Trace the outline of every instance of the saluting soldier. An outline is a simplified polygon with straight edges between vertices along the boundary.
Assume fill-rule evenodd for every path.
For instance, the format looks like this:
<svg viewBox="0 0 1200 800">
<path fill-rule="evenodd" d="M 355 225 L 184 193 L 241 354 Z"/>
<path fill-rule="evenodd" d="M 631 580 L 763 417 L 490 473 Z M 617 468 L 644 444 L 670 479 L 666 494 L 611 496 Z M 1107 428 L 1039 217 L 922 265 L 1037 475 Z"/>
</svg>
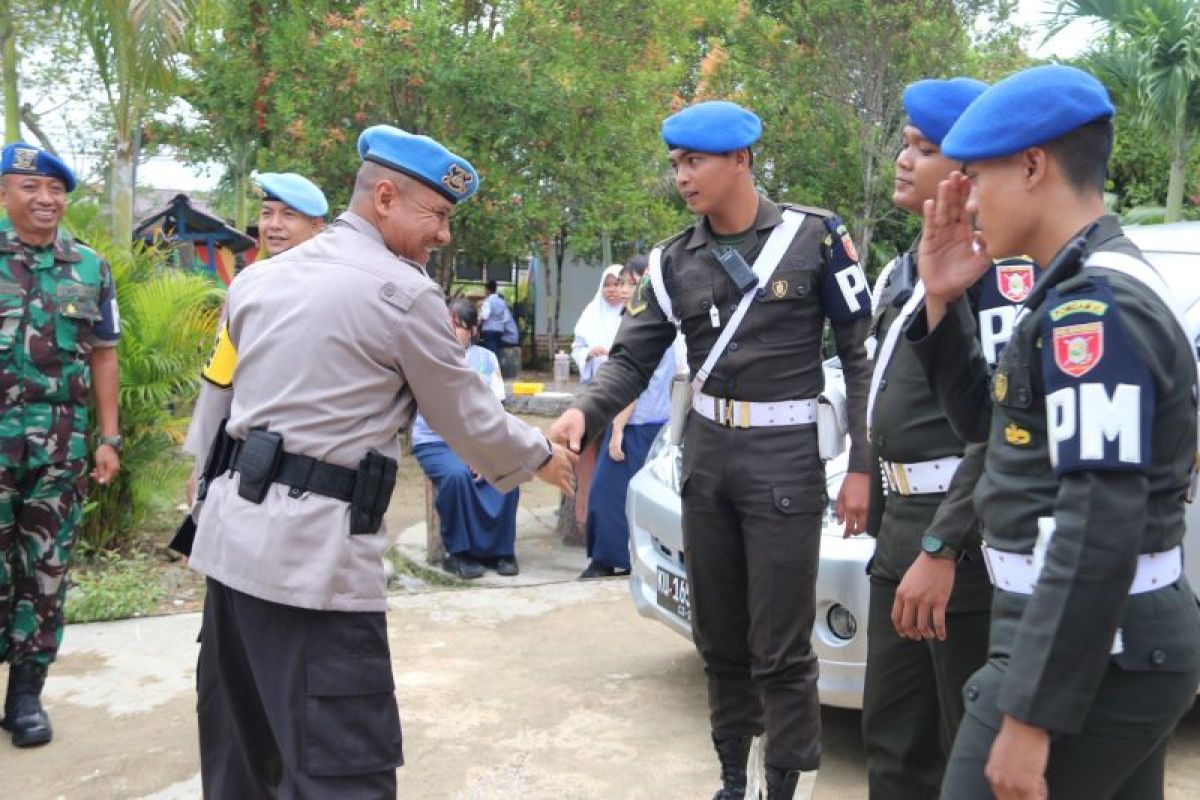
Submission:
<svg viewBox="0 0 1200 800">
<path fill-rule="evenodd" d="M 118 424 L 118 367 L 116 347 L 121 336 L 115 289 L 109 265 L 99 254 L 62 232 L 60 225 L 77 178 L 54 154 L 22 143 L 12 143 L 0 155 L 0 194 L 10 222 L 0 232 L 0 660 L 10 664 L 3 724 L 19 748 L 49 743 L 53 731 L 40 699 L 48 669 L 62 642 L 68 567 L 82 513 L 87 476 L 89 402 L 95 402 L 99 437 L 94 453 L 95 467 L 90 476 L 104 485 L 119 473 L 121 441 Z"/>
<path fill-rule="evenodd" d="M 209 370 L 210 381 L 233 386 L 232 414 L 214 441 L 200 490 L 199 526 L 189 564 L 208 577 L 198 667 L 198 707 L 203 788 L 210 797 L 394 798 L 396 769 L 402 762 L 401 735 L 385 621 L 386 582 L 381 558 L 388 542 L 381 523 L 397 475 L 398 432 L 410 423 L 418 406 L 431 425 L 493 485 L 504 492 L 535 475 L 568 492 L 573 456 L 509 414 L 468 365 L 450 324 L 441 291 L 424 270 L 430 252 L 450 243 L 449 220 L 455 206 L 475 193 L 479 179 L 472 165 L 432 139 L 381 124 L 359 136 L 360 166 L 350 207 L 324 233 L 243 273 L 230 288 L 227 319 Z"/>
<path fill-rule="evenodd" d="M 255 178 L 255 189 L 261 200 L 258 224 L 260 244 L 268 257 L 274 257 L 310 239 L 324 229 L 329 206 L 325 195 L 315 183 L 297 173 L 262 173 Z M 229 416 L 232 394 L 228 386 L 218 386 L 205 379 L 201 384 L 183 449 L 197 460 L 188 489 L 190 503 L 199 471 L 221 420 Z"/>
<path fill-rule="evenodd" d="M 870 569 L 871 594 L 862 722 L 871 798 L 936 798 L 963 708 L 961 691 L 967 678 L 986 661 L 991 589 L 980 548 L 980 528 L 971 496 L 983 467 L 984 445 L 966 445 L 943 414 L 909 344 L 900 334 L 922 297 L 915 244 L 886 267 L 878 282 L 872 332 L 877 350 L 868 407 L 870 440 L 880 468 L 874 473 L 868 531 L 878 538 Z M 918 81 L 905 88 L 902 101 L 909 118 L 895 165 L 894 205 L 919 216 L 923 204 L 958 165 L 939 150 L 943 138 L 963 110 L 988 87 L 969 78 Z M 1026 258 L 1003 260 L 986 272 L 965 294 L 979 326 L 980 343 L 991 365 L 1010 334 L 1020 304 L 1032 289 L 1036 269 Z"/>
<path fill-rule="evenodd" d="M 679 192 L 700 220 L 654 249 L 647 277 L 639 285 L 605 364 L 584 395 L 553 425 L 551 435 L 577 449 L 640 394 L 681 326 L 693 379 L 692 412 L 687 419 L 681 493 L 694 638 L 707 672 L 713 741 L 722 767 L 721 800 L 740 798 L 745 791 L 747 758 L 752 736 L 767 732 L 767 787 L 772 800 L 792 797 L 801 771 L 817 770 L 821 749 L 816 657 L 811 646 L 821 523 L 827 500 L 814 419 L 824 380 L 821 345 L 826 318 L 830 321 L 845 373 L 852 445 L 838 507 L 849 533 L 861 532 L 866 514 L 870 457 L 863 424 L 870 369 L 863 344 L 870 318 L 870 296 L 850 238 L 840 220 L 829 211 L 772 202 L 754 189 L 751 148 L 761 133 L 761 120 L 751 112 L 725 100 L 695 104 L 666 119 L 661 128 Z"/>
<path fill-rule="evenodd" d="M 1162 798 L 1165 752 L 1170 732 L 1194 701 L 1200 670 L 1200 610 L 1182 571 L 1183 509 L 1196 458 L 1196 362 L 1193 338 L 1175 312 L 1169 289 L 1103 206 L 1114 109 L 1102 84 L 1083 71 L 1055 64 L 1021 71 L 992 86 L 965 111 L 942 142 L 943 154 L 965 163 L 926 204 L 918 264 L 926 292 L 925 312 L 907 330 L 941 405 L 965 439 L 988 442 L 985 469 L 974 498 L 985 527 L 986 557 L 995 586 L 988 663 L 968 680 L 965 712 L 947 768 L 942 796 L 950 800 L 986 798 Z M 1022 253 L 1045 267 L 990 381 L 963 294 L 991 264 L 991 257 Z"/>
</svg>

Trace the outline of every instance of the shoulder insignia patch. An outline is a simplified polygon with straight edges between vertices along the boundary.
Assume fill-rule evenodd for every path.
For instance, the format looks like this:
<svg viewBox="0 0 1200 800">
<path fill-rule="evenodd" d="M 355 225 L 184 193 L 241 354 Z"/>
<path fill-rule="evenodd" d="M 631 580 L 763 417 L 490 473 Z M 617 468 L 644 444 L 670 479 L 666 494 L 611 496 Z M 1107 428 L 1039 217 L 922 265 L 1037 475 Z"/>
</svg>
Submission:
<svg viewBox="0 0 1200 800">
<path fill-rule="evenodd" d="M 220 388 L 229 388 L 232 384 L 233 377 L 237 362 L 237 352 L 230 338 L 227 325 L 222 325 L 215 346 L 208 362 L 202 371 L 202 377 L 210 383 Z"/>
<path fill-rule="evenodd" d="M 1092 370 L 1102 359 L 1104 351 L 1104 335 L 1103 322 L 1095 322 L 1057 327 L 1053 328 L 1053 345 L 1055 364 L 1065 373 L 1073 377 L 1078 378 Z"/>
<path fill-rule="evenodd" d="M 1050 320 L 1056 322 L 1071 314 L 1083 313 L 1095 316 L 1103 316 L 1108 308 L 1108 304 L 1099 300 L 1087 298 L 1066 301 L 1060 304 L 1049 311 Z"/>
<path fill-rule="evenodd" d="M 1036 276 L 1032 262 L 1024 260 L 1005 260 L 997 263 L 995 271 L 998 290 L 1003 297 L 1013 303 L 1021 303 L 1027 298 L 1034 284 Z"/>
<path fill-rule="evenodd" d="M 1010 423 L 1005 429 L 1005 440 L 1008 444 L 1016 446 L 1026 446 L 1030 444 L 1032 439 L 1030 431 L 1024 428 L 1019 427 L 1014 423 Z"/>
<path fill-rule="evenodd" d="M 633 295 L 626 304 L 625 311 L 628 316 L 635 317 L 644 312 L 648 306 L 647 292 L 651 291 L 649 274 L 643 275 L 636 288 Z"/>
</svg>

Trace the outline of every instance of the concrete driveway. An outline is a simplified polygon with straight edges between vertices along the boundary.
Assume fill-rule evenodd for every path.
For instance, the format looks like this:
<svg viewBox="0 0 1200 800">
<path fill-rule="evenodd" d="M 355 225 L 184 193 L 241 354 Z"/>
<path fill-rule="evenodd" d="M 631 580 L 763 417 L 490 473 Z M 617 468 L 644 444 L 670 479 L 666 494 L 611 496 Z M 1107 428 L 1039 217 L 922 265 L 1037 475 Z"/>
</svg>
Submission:
<svg viewBox="0 0 1200 800">
<path fill-rule="evenodd" d="M 581 551 L 564 549 L 553 540 L 549 511 L 537 505 L 521 516 L 519 550 L 523 570 L 517 581 L 490 576 L 468 589 L 430 589 L 393 595 L 390 603 L 389 632 L 405 739 L 406 766 L 399 771 L 399 797 L 423 800 L 614 800 L 708 800 L 716 788 L 718 772 L 709 740 L 703 673 L 691 644 L 660 625 L 636 616 L 624 580 L 573 581 L 586 560 Z M 0 797 L 188 799 L 200 797 L 194 687 L 199 615 L 182 615 L 69 627 L 45 692 L 57 736 L 50 746 L 21 752 L 0 739 Z M 866 797 L 857 713 L 830 709 L 824 715 L 825 760 L 818 776 L 807 776 L 800 796 L 837 800 Z M 1168 799 L 1200 798 L 1200 714 L 1194 712 L 1183 724 L 1170 752 Z M 420 522 L 399 533 L 400 550 L 419 558 L 425 534 Z"/>
</svg>

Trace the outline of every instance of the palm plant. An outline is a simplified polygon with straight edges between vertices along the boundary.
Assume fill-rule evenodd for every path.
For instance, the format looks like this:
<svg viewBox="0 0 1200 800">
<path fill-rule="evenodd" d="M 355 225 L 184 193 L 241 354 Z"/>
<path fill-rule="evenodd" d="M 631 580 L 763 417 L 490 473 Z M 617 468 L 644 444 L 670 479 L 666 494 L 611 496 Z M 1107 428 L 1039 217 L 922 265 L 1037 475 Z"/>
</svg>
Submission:
<svg viewBox="0 0 1200 800">
<path fill-rule="evenodd" d="M 189 22 L 196 8 L 197 0 L 70 0 L 61 5 L 94 58 L 114 132 L 114 149 L 109 186 L 110 235 L 113 241 L 128 247 L 132 237 L 134 175 L 142 125 L 154 99 L 170 91 L 176 77 L 177 57 L 185 45 Z"/>
<path fill-rule="evenodd" d="M 1099 21 L 1106 31 L 1103 41 L 1084 56 L 1085 63 L 1117 94 L 1118 102 L 1126 101 L 1149 130 L 1164 130 L 1169 138 L 1170 170 L 1166 208 L 1166 221 L 1180 220 L 1185 189 L 1188 154 L 1200 130 L 1200 0 L 1060 0 L 1050 32 L 1051 36 L 1076 19 Z"/>
<path fill-rule="evenodd" d="M 92 484 L 81 538 L 86 548 L 96 552 L 125 546 L 155 504 L 178 497 L 188 468 L 175 455 L 187 429 L 187 411 L 196 392 L 199 372 L 210 346 L 223 291 L 201 274 L 182 271 L 169 266 L 169 254 L 136 246 L 131 250 L 122 240 L 119 245 L 104 236 L 95 206 L 80 204 L 72 207 L 68 226 L 109 260 L 116 283 L 123 335 L 119 346 L 120 380 L 119 396 L 121 427 L 125 440 L 119 478 L 108 486 Z"/>
</svg>

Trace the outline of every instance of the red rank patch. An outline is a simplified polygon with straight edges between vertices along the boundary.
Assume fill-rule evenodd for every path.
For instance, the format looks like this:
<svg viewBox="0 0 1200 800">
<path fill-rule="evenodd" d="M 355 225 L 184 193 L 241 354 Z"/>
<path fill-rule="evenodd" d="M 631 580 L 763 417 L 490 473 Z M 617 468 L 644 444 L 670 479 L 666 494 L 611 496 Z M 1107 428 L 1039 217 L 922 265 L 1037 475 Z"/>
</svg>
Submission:
<svg viewBox="0 0 1200 800">
<path fill-rule="evenodd" d="M 1002 296 L 1014 303 L 1023 302 L 1028 296 L 1035 282 L 1034 266 L 1029 263 L 999 263 L 996 268 L 996 274 L 998 289 Z"/>
<path fill-rule="evenodd" d="M 1090 371 L 1099 363 L 1103 355 L 1104 346 L 1103 325 L 1102 321 L 1054 328 L 1053 341 L 1055 361 L 1060 370 L 1073 377 L 1078 378 Z"/>
</svg>

